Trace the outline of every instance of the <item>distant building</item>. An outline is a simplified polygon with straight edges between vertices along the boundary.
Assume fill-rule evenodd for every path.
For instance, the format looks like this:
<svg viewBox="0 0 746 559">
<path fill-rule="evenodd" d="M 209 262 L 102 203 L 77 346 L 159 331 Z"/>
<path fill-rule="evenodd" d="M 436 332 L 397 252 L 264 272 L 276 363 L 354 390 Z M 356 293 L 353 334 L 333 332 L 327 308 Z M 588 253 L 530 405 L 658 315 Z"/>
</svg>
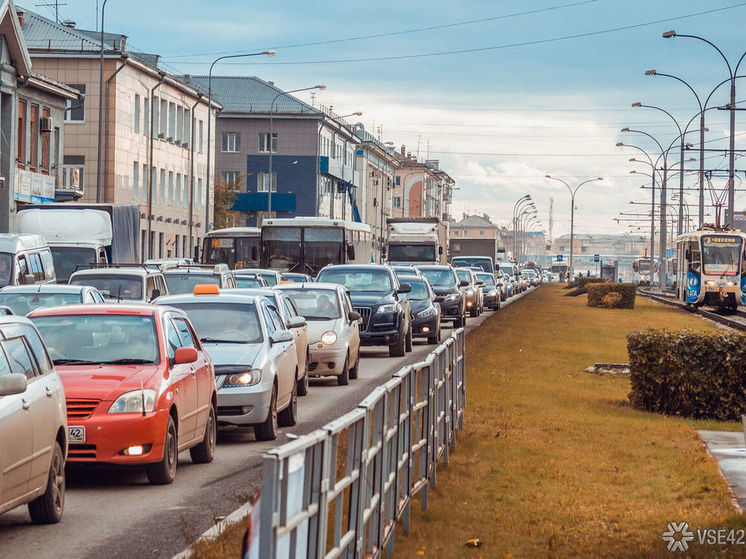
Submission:
<svg viewBox="0 0 746 559">
<path fill-rule="evenodd" d="M 438 160 L 428 160 L 422 163 L 405 151 L 406 147 L 401 145 L 401 149 L 397 156 L 399 163 L 399 167 L 396 172 L 394 189 L 392 193 L 392 217 L 437 217 L 447 223 L 451 222 L 450 209 L 452 198 L 452 193 L 455 182 L 446 172 L 440 169 Z"/>
<path fill-rule="evenodd" d="M 241 214 L 235 225 L 256 226 L 268 215 L 270 181 L 272 185 L 271 206 L 274 217 L 317 216 L 354 220 L 351 201 L 361 181 L 355 166 L 355 153 L 361 142 L 350 125 L 331 111 L 314 107 L 291 95 L 286 94 L 272 83 L 255 77 L 212 76 L 212 96 L 224 106 L 217 119 L 216 134 L 216 177 L 241 186 L 233 208 Z M 206 94 L 208 90 L 208 76 L 184 76 L 182 80 L 197 87 Z M 269 160 L 270 148 L 272 152 L 272 181 L 269 176 Z M 270 111 L 272 109 L 272 137 L 270 142 Z"/>
<path fill-rule="evenodd" d="M 469 238 L 497 238 L 502 246 L 499 235 L 499 227 L 492 222 L 487 214 L 480 215 L 469 215 L 464 213 L 460 221 L 451 221 L 450 228 L 450 238 L 454 239 Z"/>
<path fill-rule="evenodd" d="M 9 232 L 15 229 L 14 218 L 19 205 L 26 203 L 39 203 L 52 202 L 62 196 L 64 128 L 62 125 L 67 104 L 77 103 L 79 98 L 78 91 L 44 75 L 32 63 L 22 31 L 24 11 L 16 8 L 11 0 L 5 0 L 0 5 L 0 83 L 2 87 L 0 94 L 0 131 L 2 135 L 0 165 L 0 231 Z"/>
<path fill-rule="evenodd" d="M 581 234 L 575 233 L 573 240 L 573 251 L 576 256 L 593 255 L 625 257 L 642 257 L 649 246 L 649 238 L 640 235 L 616 234 Z M 559 254 L 570 254 L 570 235 L 566 234 L 556 238 L 552 244 L 552 252 Z"/>
<path fill-rule="evenodd" d="M 210 225 L 205 220 L 207 208 L 212 208 L 213 195 L 206 182 L 207 158 L 212 151 L 206 143 L 207 118 L 215 118 L 216 104 L 208 111 L 206 96 L 159 68 L 157 55 L 138 52 L 127 47 L 125 35 L 107 33 L 104 38 L 104 93 L 102 162 L 98 157 L 99 109 L 100 33 L 76 28 L 73 22 L 62 25 L 26 9 L 22 29 L 35 68 L 59 82 L 65 83 L 85 96 L 81 103 L 70 103 L 64 119 L 65 144 L 62 165 L 62 186 L 65 191 L 84 202 L 139 204 L 141 212 L 140 229 L 142 257 L 189 257 Z M 97 183 L 99 165 L 102 179 Z M 153 156 L 149 158 L 152 138 Z M 150 176 L 150 205 L 148 199 L 149 181 Z"/>
</svg>

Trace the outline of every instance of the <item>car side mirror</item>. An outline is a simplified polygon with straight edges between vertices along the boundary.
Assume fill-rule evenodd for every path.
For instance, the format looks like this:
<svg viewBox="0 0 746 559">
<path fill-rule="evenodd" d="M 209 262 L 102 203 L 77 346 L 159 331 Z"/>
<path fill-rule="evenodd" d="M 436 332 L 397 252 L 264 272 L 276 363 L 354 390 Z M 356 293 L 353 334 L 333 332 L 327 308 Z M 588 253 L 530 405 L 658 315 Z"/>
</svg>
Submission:
<svg viewBox="0 0 746 559">
<path fill-rule="evenodd" d="M 270 344 L 273 345 L 278 343 L 282 343 L 293 342 L 294 338 L 293 334 L 287 330 L 277 330 L 270 335 Z"/>
<path fill-rule="evenodd" d="M 198 353 L 195 347 L 182 347 L 177 349 L 176 350 L 173 359 L 173 364 L 187 364 L 196 362 L 198 358 Z"/>
<path fill-rule="evenodd" d="M 482 280 L 477 280 L 476 283 L 476 285 L 484 285 L 484 281 Z"/>
<path fill-rule="evenodd" d="M 348 314 L 348 320 L 351 322 L 355 322 L 361 319 L 361 314 L 356 311 L 349 311 Z"/>
<path fill-rule="evenodd" d="M 469 282 L 465 280 L 461 280 L 459 283 L 459 286 L 462 287 L 467 287 L 469 284 Z"/>
<path fill-rule="evenodd" d="M 33 274 L 27 274 L 22 277 L 22 281 L 24 285 L 29 285 L 34 284 L 35 280 L 35 278 Z"/>
<path fill-rule="evenodd" d="M 291 317 L 288 321 L 288 327 L 291 328 L 301 328 L 306 325 L 306 321 L 304 317 L 300 316 L 295 316 L 297 317 Z"/>
<path fill-rule="evenodd" d="M 412 289 L 411 290 L 411 285 L 407 283 L 402 283 L 397 291 L 398 294 L 403 294 L 410 293 Z"/>
<path fill-rule="evenodd" d="M 160 289 L 156 288 L 154 288 L 152 292 L 151 301 L 161 296 L 161 294 Z"/>
<path fill-rule="evenodd" d="M 26 391 L 27 385 L 27 380 L 25 375 L 21 374 L 7 374 L 0 376 L 0 396 L 6 396 L 20 394 Z"/>
<path fill-rule="evenodd" d="M 355 249 L 353 245 L 347 245 L 347 259 L 351 261 L 355 259 Z"/>
</svg>

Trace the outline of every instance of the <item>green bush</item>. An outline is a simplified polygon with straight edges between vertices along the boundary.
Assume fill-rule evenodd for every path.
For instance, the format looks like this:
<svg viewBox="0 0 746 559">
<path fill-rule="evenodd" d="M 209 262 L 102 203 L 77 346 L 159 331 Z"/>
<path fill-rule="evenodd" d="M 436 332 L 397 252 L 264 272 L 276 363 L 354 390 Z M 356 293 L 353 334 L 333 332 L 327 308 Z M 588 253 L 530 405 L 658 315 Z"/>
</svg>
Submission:
<svg viewBox="0 0 746 559">
<path fill-rule="evenodd" d="M 746 335 L 736 332 L 721 333 L 677 332 L 649 330 L 644 332 L 632 332 L 627 337 L 631 384 L 630 401 L 634 407 L 649 411 L 694 418 L 705 418 L 721 420 L 739 420 L 742 413 L 746 413 Z"/>
<path fill-rule="evenodd" d="M 584 277 L 582 276 L 577 278 L 568 284 L 564 289 L 570 289 L 581 288 L 585 287 L 588 283 L 598 283 L 605 282 L 605 280 L 601 278 L 593 277 Z"/>
<path fill-rule="evenodd" d="M 631 309 L 634 308 L 636 293 L 636 286 L 631 283 L 604 283 L 602 284 L 590 284 L 586 286 L 588 293 L 588 298 L 587 305 L 590 307 L 597 307 Z M 605 302 L 606 296 L 613 293 L 620 295 L 619 301 L 613 306 L 608 306 L 608 297 Z"/>
</svg>

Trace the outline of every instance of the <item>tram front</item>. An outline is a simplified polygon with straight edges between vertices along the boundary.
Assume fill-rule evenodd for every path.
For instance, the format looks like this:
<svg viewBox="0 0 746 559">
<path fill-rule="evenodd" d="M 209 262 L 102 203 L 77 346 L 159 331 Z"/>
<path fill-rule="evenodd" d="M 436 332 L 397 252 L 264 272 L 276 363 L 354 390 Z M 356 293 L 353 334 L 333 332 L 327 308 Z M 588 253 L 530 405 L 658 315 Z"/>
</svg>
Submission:
<svg viewBox="0 0 746 559">
<path fill-rule="evenodd" d="M 722 234 L 706 233 L 701 235 L 701 283 L 704 293 L 704 304 L 735 309 L 740 304 L 746 304 L 746 276 L 744 272 L 744 235 L 736 231 Z"/>
</svg>

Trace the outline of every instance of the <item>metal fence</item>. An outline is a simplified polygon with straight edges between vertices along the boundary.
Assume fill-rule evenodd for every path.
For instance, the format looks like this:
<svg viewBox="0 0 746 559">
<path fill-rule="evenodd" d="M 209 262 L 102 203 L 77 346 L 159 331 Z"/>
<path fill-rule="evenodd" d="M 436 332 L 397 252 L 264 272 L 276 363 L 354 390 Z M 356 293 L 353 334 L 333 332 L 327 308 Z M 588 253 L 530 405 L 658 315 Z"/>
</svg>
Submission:
<svg viewBox="0 0 746 559">
<path fill-rule="evenodd" d="M 462 327 L 427 356 L 425 361 L 401 369 L 389 381 L 375 389 L 353 410 L 323 427 L 263 455 L 263 478 L 259 515 L 259 556 L 263 558 L 299 558 L 320 559 L 376 557 L 393 554 L 395 525 L 400 519 L 404 530 L 408 534 L 412 498 L 420 493 L 422 509 L 428 506 L 428 488 L 436 483 L 437 462 L 441 459 L 447 464 L 450 451 L 455 448 L 457 431 L 463 428 L 463 412 L 465 404 L 465 332 Z"/>
</svg>

